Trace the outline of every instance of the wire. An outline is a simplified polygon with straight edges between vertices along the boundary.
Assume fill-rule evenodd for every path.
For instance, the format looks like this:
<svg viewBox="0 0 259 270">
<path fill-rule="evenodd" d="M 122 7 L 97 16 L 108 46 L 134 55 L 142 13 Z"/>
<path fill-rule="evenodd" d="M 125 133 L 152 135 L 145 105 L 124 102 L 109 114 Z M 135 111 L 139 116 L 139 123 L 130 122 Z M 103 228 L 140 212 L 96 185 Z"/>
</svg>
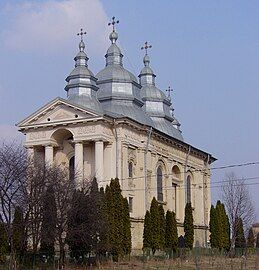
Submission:
<svg viewBox="0 0 259 270">
<path fill-rule="evenodd" d="M 217 167 L 213 167 L 209 169 L 198 169 L 188 170 L 187 173 L 190 172 L 192 173 L 197 172 L 205 172 L 211 170 L 218 170 L 230 168 L 239 167 L 250 166 L 255 165 L 259 165 L 259 162 L 246 162 L 248 163 L 244 163 L 228 165 Z M 131 177 L 122 178 L 118 180 L 123 181 L 131 179 L 131 180 L 140 179 L 144 178 L 144 175 L 141 176 Z M 175 173 L 167 173 L 169 174 L 164 174 L 164 176 L 175 176 Z M 100 182 L 108 182 L 112 179 L 105 179 L 107 180 L 103 180 Z M 177 174 L 183 174 L 186 172 L 182 171 L 178 171 Z M 156 174 L 152 174 L 154 175 L 149 175 L 149 177 L 155 177 L 158 175 Z M 240 179 L 236 179 L 236 180 L 247 179 L 244 177 Z M 220 182 L 222 181 L 218 181 L 218 183 Z"/>
</svg>

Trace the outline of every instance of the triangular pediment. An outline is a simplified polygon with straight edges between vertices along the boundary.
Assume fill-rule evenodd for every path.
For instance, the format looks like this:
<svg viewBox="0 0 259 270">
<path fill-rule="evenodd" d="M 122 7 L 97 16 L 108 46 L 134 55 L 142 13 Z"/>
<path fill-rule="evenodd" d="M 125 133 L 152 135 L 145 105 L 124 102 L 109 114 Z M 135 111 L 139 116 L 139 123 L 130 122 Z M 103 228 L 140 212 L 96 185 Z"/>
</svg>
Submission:
<svg viewBox="0 0 259 270">
<path fill-rule="evenodd" d="M 102 117 L 102 115 L 77 105 L 73 104 L 66 100 L 60 98 L 56 98 L 56 99 L 47 104 L 31 115 L 19 123 L 18 127 L 22 128 L 23 127 L 31 127 L 35 126 L 54 125 L 60 123 L 65 123 L 78 122 L 84 120 L 89 120 Z"/>
</svg>

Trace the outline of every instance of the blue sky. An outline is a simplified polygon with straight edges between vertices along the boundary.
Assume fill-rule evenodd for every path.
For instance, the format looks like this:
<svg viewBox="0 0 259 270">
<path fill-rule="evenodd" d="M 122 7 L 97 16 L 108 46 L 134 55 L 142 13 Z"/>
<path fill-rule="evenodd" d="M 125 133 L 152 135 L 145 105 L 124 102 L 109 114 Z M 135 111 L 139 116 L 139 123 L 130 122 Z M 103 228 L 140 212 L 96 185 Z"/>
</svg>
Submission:
<svg viewBox="0 0 259 270">
<path fill-rule="evenodd" d="M 154 47 L 150 50 L 151 65 L 157 76 L 157 86 L 164 91 L 170 84 L 174 89 L 173 98 L 175 113 L 181 123 L 185 141 L 212 153 L 218 160 L 213 166 L 259 161 L 259 45 L 259 1 L 251 1 L 170 0 L 157 1 L 81 0 L 46 0 L 36 1 L 0 0 L 0 109 L 0 137 L 17 137 L 13 125 L 56 96 L 65 97 L 65 78 L 73 68 L 73 58 L 77 52 L 78 40 L 76 34 L 82 26 L 87 32 L 86 43 L 90 69 L 96 73 L 104 66 L 104 55 L 109 43 L 108 34 L 110 30 L 107 25 L 108 19 L 114 15 L 121 21 L 118 26 L 119 44 L 124 54 L 124 65 L 137 76 L 142 66 L 143 51 L 139 49 L 147 39 Z M 230 170 L 240 177 L 258 177 L 249 183 L 259 183 L 259 169 L 259 165 Z M 259 218 L 259 185 L 251 185 L 250 189 L 254 200 Z M 229 170 L 213 171 L 212 181 L 220 181 Z M 213 199 L 218 198 L 219 194 L 218 189 L 213 189 Z"/>
</svg>

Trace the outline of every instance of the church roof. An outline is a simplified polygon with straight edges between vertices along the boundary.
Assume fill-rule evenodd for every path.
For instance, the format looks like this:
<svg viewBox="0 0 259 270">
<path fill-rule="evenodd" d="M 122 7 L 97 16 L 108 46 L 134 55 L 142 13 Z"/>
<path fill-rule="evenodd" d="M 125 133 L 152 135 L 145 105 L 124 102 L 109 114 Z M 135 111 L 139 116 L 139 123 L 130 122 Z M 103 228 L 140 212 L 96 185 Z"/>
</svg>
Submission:
<svg viewBox="0 0 259 270">
<path fill-rule="evenodd" d="M 77 35 L 81 35 L 81 40 L 79 44 L 79 51 L 74 59 L 75 63 L 75 67 L 66 79 L 67 83 L 65 89 L 67 92 L 67 97 L 70 102 L 84 107 L 90 109 L 99 113 L 103 113 L 103 109 L 100 103 L 97 98 L 97 92 L 98 88 L 96 84 L 97 80 L 92 72 L 88 67 L 88 62 L 89 58 L 85 52 L 85 44 L 83 40 L 83 36 L 85 33 L 81 28 L 81 32 Z"/>
<path fill-rule="evenodd" d="M 181 126 L 177 120 L 177 126 L 173 115 L 173 111 L 172 104 L 170 98 L 166 97 L 165 93 L 156 87 L 155 80 L 156 76 L 150 66 L 150 58 L 148 54 L 147 55 L 147 49 L 153 47 L 146 42 L 144 47 L 141 48 L 146 50 L 145 55 L 143 59 L 144 66 L 141 71 L 139 75 L 140 83 L 142 87 L 141 90 L 141 97 L 144 102 L 144 106 L 143 107 L 146 112 L 151 118 L 154 124 L 155 128 L 170 136 L 178 139 L 183 140 L 182 134 L 179 128 Z"/>
</svg>

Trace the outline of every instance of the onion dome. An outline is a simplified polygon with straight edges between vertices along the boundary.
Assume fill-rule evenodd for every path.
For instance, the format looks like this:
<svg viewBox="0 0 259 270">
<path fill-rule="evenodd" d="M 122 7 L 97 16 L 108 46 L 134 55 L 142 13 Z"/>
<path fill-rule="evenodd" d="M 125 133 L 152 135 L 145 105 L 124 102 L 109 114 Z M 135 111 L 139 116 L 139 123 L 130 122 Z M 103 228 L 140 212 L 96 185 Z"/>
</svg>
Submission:
<svg viewBox="0 0 259 270">
<path fill-rule="evenodd" d="M 141 91 L 141 97 L 144 103 L 143 108 L 146 112 L 151 118 L 154 124 L 154 127 L 160 131 L 170 136 L 183 141 L 183 138 L 180 130 L 174 124 L 174 118 L 172 113 L 173 111 L 172 104 L 169 98 L 166 97 L 165 93 L 156 87 L 155 82 L 155 78 L 156 76 L 150 66 L 150 59 L 147 53 L 147 49 L 152 47 L 146 43 L 142 49 L 146 49 L 146 53 L 143 59 L 144 66 L 140 73 L 139 77 L 141 86 L 142 86 Z"/>
<path fill-rule="evenodd" d="M 98 79 L 97 84 L 99 88 L 98 93 L 98 99 L 101 103 L 104 110 L 109 114 L 120 116 L 128 117 L 141 123 L 147 125 L 152 125 L 152 121 L 148 116 L 142 109 L 143 103 L 140 96 L 140 90 L 141 86 L 138 82 L 136 77 L 133 74 L 123 67 L 123 56 L 120 49 L 116 43 L 118 36 L 117 32 L 115 31 L 114 26 L 119 21 L 115 22 L 114 16 L 113 21 L 109 25 L 113 25 L 113 30 L 109 36 L 111 43 L 110 47 L 109 47 L 105 56 L 106 60 L 106 65 L 104 69 L 99 72 L 96 76 Z"/>
<path fill-rule="evenodd" d="M 85 50 L 85 44 L 82 37 L 84 33 L 83 33 L 81 28 L 81 32 L 77 35 L 81 35 L 81 40 L 79 44 L 79 51 L 74 59 L 75 61 L 75 67 L 66 79 L 67 84 L 65 88 L 67 92 L 67 97 L 69 101 L 75 104 L 82 106 L 91 110 L 98 113 L 103 113 L 102 107 L 100 103 L 97 98 L 97 92 L 98 88 L 96 84 L 97 79 L 94 76 L 92 72 L 88 69 L 88 65 L 87 63 L 89 59 L 86 54 L 84 50 Z"/>
</svg>

